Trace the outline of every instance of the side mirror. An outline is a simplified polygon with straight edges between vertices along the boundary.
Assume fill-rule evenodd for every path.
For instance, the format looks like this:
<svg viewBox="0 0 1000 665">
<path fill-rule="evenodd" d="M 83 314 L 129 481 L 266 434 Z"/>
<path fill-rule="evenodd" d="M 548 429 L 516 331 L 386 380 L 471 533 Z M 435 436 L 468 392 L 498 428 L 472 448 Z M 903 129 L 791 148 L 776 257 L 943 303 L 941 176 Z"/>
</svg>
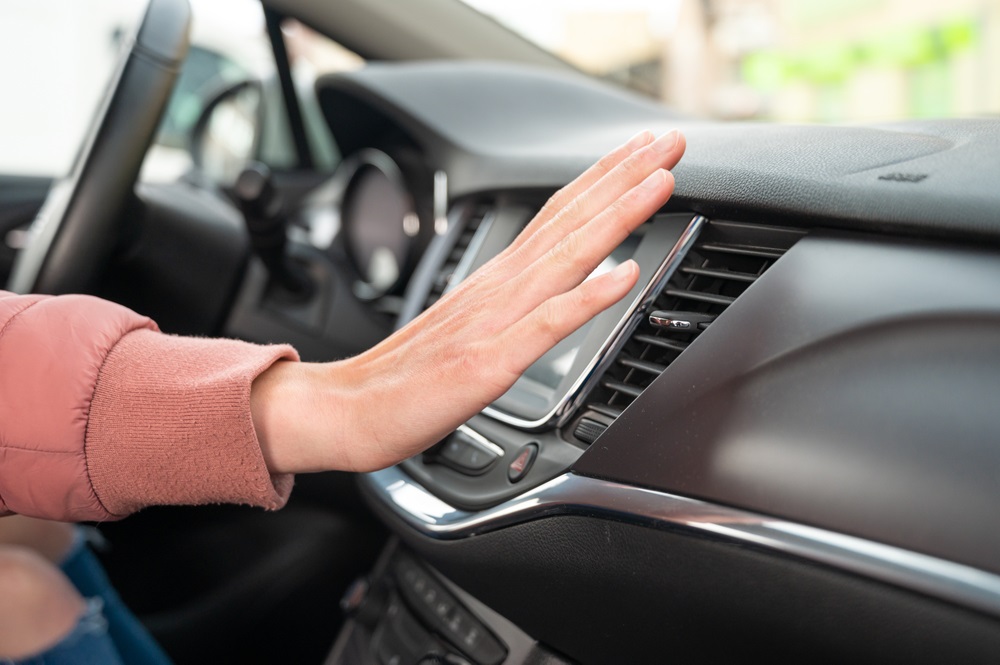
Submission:
<svg viewBox="0 0 1000 665">
<path fill-rule="evenodd" d="M 257 158 L 264 121 L 263 89 L 259 81 L 244 80 L 223 89 L 209 100 L 192 131 L 190 147 L 195 166 L 201 176 L 209 182 L 222 187 L 232 187 L 241 172 Z"/>
</svg>

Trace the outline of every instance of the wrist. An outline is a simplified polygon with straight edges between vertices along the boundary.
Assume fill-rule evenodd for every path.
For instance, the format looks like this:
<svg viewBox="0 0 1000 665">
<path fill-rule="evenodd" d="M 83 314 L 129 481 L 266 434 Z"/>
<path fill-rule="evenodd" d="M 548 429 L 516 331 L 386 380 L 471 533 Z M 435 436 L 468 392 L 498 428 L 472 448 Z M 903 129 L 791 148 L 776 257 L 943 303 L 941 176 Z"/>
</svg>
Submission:
<svg viewBox="0 0 1000 665">
<path fill-rule="evenodd" d="M 255 379 L 251 391 L 251 410 L 254 426 L 265 462 L 271 473 L 297 473 L 333 470 L 362 471 L 377 468 L 379 463 L 373 458 L 371 447 L 361 440 L 363 430 L 360 424 L 366 416 L 365 403 L 370 404 L 372 395 L 360 388 L 359 373 L 351 360 L 328 363 L 277 362 Z"/>
</svg>

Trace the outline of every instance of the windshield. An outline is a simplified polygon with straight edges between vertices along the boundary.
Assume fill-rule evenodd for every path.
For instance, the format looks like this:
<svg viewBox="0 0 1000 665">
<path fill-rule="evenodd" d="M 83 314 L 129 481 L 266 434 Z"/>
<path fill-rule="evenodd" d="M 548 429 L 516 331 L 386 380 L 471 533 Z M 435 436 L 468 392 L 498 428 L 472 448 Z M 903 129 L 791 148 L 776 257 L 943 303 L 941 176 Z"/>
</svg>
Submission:
<svg viewBox="0 0 1000 665">
<path fill-rule="evenodd" d="M 1000 0 L 675 0 L 463 0 L 470 5 L 592 75 L 613 80 L 658 99 L 678 111 L 724 119 L 758 119 L 799 122 L 866 122 L 907 118 L 969 116 L 1000 113 L 1000 38 Z"/>
</svg>

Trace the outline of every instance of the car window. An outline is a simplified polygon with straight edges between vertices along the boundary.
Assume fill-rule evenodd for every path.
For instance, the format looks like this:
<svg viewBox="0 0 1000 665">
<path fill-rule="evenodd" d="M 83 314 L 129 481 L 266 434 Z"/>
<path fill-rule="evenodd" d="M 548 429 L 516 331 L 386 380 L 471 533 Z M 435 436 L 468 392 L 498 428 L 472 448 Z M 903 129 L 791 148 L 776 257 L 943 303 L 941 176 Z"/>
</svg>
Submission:
<svg viewBox="0 0 1000 665">
<path fill-rule="evenodd" d="M 282 24 L 282 31 L 286 42 L 293 80 L 301 102 L 305 125 L 317 168 L 330 171 L 340 162 L 340 154 L 328 125 L 323 116 L 315 94 L 315 83 L 317 78 L 325 74 L 354 70 L 364 66 L 364 59 L 332 39 L 293 19 L 286 19 Z M 266 151 L 267 144 L 261 148 Z"/>
<path fill-rule="evenodd" d="M 171 181 L 190 170 L 193 164 L 189 148 L 191 133 L 208 102 L 225 87 L 247 78 L 266 82 L 276 80 L 276 67 L 266 31 L 263 10 L 259 0 L 191 0 L 192 15 L 191 46 L 161 124 L 159 132 L 143 166 L 142 179 L 148 181 Z M 287 135 L 287 118 L 280 103 L 269 102 L 269 130 L 281 136 L 268 144 L 275 146 L 271 156 L 277 166 L 295 157 L 289 146 L 291 139 Z"/>
<path fill-rule="evenodd" d="M 192 164 L 188 146 L 191 131 L 211 97 L 227 85 L 250 77 L 262 82 L 264 107 L 262 131 L 258 159 L 277 171 L 297 167 L 297 157 L 270 44 L 267 36 L 262 6 L 255 0 L 193 0 L 194 15 L 191 52 L 186 60 L 154 146 L 144 165 L 144 180 L 172 180 L 190 169 Z M 316 169 L 332 171 L 340 161 L 340 153 L 315 98 L 314 85 L 317 77 L 326 73 L 357 68 L 364 65 L 363 59 L 332 40 L 293 20 L 284 20 L 282 26 L 293 77 Z"/>
<path fill-rule="evenodd" d="M 4 84 L 4 104 L 0 105 L 0 173 L 58 178 L 67 172 L 109 84 L 116 63 L 129 35 L 140 22 L 145 3 L 127 0 L 5 0 L 0 27 L 0 79 Z M 276 73 L 273 54 L 266 33 L 262 7 L 258 0 L 193 0 L 192 44 L 154 144 L 143 166 L 144 180 L 171 180 L 192 168 L 188 144 L 191 131 L 209 98 L 226 84 L 250 77 L 263 81 L 267 95 L 267 124 L 261 144 L 261 159 L 276 169 L 295 166 L 296 157 Z M 339 152 L 314 99 L 313 84 L 318 74 L 362 66 L 362 59 L 300 24 L 289 21 L 283 26 L 312 147 L 319 169 L 333 169 L 339 160 Z"/>
<path fill-rule="evenodd" d="M 191 47 L 177 81 L 175 89 L 164 115 L 157 140 L 162 145 L 186 149 L 189 135 L 204 109 L 205 103 L 213 93 L 224 85 L 233 83 L 251 76 L 249 70 L 227 56 L 200 46 L 195 45 Z"/>
<path fill-rule="evenodd" d="M 4 0 L 0 30 L 0 79 L 3 83 L 3 102 L 0 106 L 0 173 L 22 175 L 57 177 L 67 173 L 109 83 L 121 49 L 141 18 L 143 4 L 128 0 L 94 0 L 84 3 L 73 0 Z"/>
<path fill-rule="evenodd" d="M 595 76 L 616 81 L 658 99 L 677 110 L 715 118 L 818 122 L 873 121 L 920 117 L 965 116 L 1000 113 L 1000 39 L 1000 3 L 996 0 L 735 0 L 463 0 L 518 33 Z"/>
</svg>

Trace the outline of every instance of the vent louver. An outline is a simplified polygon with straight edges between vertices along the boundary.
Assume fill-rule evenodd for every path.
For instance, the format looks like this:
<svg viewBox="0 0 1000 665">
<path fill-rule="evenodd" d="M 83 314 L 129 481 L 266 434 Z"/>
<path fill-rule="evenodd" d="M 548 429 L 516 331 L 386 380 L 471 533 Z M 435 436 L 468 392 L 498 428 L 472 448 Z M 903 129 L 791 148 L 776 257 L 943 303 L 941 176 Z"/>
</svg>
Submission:
<svg viewBox="0 0 1000 665">
<path fill-rule="evenodd" d="M 754 282 L 805 233 L 798 230 L 713 220 L 704 226 L 697 240 L 646 314 L 656 311 L 681 312 L 705 315 L 708 320 L 719 315 Z M 613 363 L 605 372 L 589 400 L 588 408 L 615 418 L 643 392 L 710 324 L 703 323 L 688 330 L 675 330 L 653 325 L 645 317 L 617 355 Z"/>
<path fill-rule="evenodd" d="M 437 274 L 425 301 L 424 309 L 428 308 L 438 301 L 445 292 L 453 279 L 454 274 L 480 226 L 492 209 L 492 203 L 483 202 L 475 205 L 465 222 L 464 227 Z"/>
</svg>

